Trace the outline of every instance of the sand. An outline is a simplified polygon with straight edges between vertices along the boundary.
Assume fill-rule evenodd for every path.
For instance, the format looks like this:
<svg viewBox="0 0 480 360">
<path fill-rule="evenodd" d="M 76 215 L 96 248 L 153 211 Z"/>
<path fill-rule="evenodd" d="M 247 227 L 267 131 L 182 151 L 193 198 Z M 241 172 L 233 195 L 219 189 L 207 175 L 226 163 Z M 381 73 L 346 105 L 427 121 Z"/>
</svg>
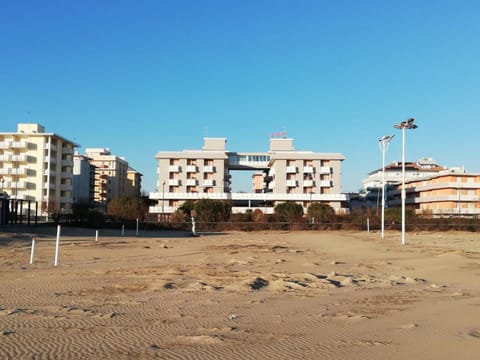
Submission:
<svg viewBox="0 0 480 360">
<path fill-rule="evenodd" d="M 140 233 L 140 237 L 122 236 L 116 232 L 101 232 L 96 244 L 94 230 L 64 230 L 60 242 L 58 266 L 54 266 L 56 229 L 47 229 L 37 236 L 34 263 L 29 265 L 32 233 L 40 230 L 26 228 L 20 232 L 7 229 L 0 233 L 0 359 L 375 359 L 480 359 L 480 234 L 463 232 L 407 233 L 407 245 L 401 246 L 399 232 L 387 232 L 382 240 L 379 233 L 355 232 L 236 232 L 203 234 L 199 237 L 190 237 L 180 233 Z"/>
</svg>

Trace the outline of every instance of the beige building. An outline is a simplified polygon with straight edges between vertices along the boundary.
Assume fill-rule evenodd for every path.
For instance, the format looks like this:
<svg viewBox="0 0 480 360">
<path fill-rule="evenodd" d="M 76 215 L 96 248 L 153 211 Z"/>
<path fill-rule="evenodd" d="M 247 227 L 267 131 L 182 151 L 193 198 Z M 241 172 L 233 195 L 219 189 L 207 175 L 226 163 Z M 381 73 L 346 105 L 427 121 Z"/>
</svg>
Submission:
<svg viewBox="0 0 480 360">
<path fill-rule="evenodd" d="M 141 173 L 130 167 L 129 167 L 127 171 L 127 180 L 126 193 L 131 196 L 140 197 L 141 193 L 141 179 L 143 175 Z"/>
<path fill-rule="evenodd" d="M 1 192 L 6 192 L 11 199 L 30 201 L 39 203 L 42 213 L 63 213 L 67 214 L 72 212 L 72 195 L 73 191 L 72 178 L 74 148 L 79 145 L 54 133 L 46 133 L 44 127 L 38 124 L 18 124 L 16 133 L 0 133 L 0 180 Z"/>
<path fill-rule="evenodd" d="M 175 152 L 160 152 L 155 156 L 158 162 L 157 171 L 158 175 L 157 192 L 150 194 L 150 199 L 158 201 L 157 205 L 150 208 L 150 212 L 158 214 L 174 212 L 183 202 L 190 199 L 194 200 L 205 197 L 222 200 L 232 200 L 234 207 L 233 212 L 242 212 L 248 209 L 259 208 L 266 213 L 272 213 L 274 205 L 279 202 L 294 201 L 306 207 L 313 202 L 324 202 L 333 207 L 338 213 L 346 211 L 347 196 L 341 193 L 341 162 L 345 159 L 343 155 L 335 153 L 316 153 L 309 151 L 296 151 L 293 146 L 293 140 L 288 138 L 270 138 L 270 151 L 258 153 L 231 152 L 226 149 L 227 140 L 223 138 L 205 138 L 202 150 L 187 150 Z M 231 193 L 231 170 L 241 170 L 258 171 L 254 177 L 255 185 L 251 193 Z"/>
<path fill-rule="evenodd" d="M 94 166 L 94 190 L 93 199 L 96 204 L 106 206 L 108 202 L 117 196 L 126 194 L 127 190 L 131 190 L 128 187 L 128 171 L 129 167 L 126 160 L 110 153 L 109 149 L 105 148 L 87 148 L 85 152 L 90 164 Z"/>
</svg>

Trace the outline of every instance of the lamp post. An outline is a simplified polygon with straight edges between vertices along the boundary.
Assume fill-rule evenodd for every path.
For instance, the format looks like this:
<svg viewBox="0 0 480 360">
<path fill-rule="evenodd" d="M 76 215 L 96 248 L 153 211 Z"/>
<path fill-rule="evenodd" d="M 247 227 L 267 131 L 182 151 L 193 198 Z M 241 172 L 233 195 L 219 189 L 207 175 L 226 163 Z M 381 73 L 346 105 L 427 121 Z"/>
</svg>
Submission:
<svg viewBox="0 0 480 360">
<path fill-rule="evenodd" d="M 381 237 L 384 238 L 384 222 L 385 200 L 385 157 L 388 146 L 391 140 L 393 139 L 394 135 L 390 135 L 392 136 L 383 136 L 379 141 L 380 150 L 382 151 L 382 202 L 381 207 L 382 205 L 381 218 Z"/>
<path fill-rule="evenodd" d="M 401 192 L 402 214 L 402 221 L 401 240 L 401 244 L 404 245 L 406 244 L 405 239 L 405 202 L 406 198 L 405 181 L 405 129 L 415 129 L 418 127 L 414 123 L 414 118 L 410 118 L 398 124 L 394 124 L 393 127 L 397 129 L 402 129 L 402 187 Z"/>
<path fill-rule="evenodd" d="M 165 189 L 165 180 L 163 180 L 162 183 L 162 220 L 164 220 L 164 205 Z"/>
</svg>

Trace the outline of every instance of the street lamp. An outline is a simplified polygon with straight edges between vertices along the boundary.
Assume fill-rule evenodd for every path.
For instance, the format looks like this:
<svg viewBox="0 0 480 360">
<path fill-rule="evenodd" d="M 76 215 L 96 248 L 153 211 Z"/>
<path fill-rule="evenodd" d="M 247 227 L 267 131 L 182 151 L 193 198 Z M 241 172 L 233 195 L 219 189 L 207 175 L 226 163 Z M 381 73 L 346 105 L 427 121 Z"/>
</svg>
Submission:
<svg viewBox="0 0 480 360">
<path fill-rule="evenodd" d="M 385 200 L 385 155 L 388 148 L 389 142 L 393 139 L 394 135 L 390 135 L 392 136 L 383 136 L 379 141 L 380 150 L 382 151 L 382 201 L 381 222 L 381 237 L 384 238 L 384 222 Z"/>
<path fill-rule="evenodd" d="M 397 129 L 402 129 L 402 187 L 401 192 L 402 214 L 402 225 L 401 244 L 405 246 L 405 201 L 406 197 L 405 182 L 405 129 L 415 129 L 418 127 L 414 123 L 414 118 L 410 118 L 398 124 L 394 124 L 393 127 Z"/>
</svg>

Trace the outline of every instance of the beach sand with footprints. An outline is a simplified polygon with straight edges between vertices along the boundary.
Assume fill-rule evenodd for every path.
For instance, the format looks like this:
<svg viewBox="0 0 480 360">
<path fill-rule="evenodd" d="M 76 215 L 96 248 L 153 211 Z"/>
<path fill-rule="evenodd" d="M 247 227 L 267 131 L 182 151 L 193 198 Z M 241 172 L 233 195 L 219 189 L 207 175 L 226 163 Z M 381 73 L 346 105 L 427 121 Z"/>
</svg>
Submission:
<svg viewBox="0 0 480 360">
<path fill-rule="evenodd" d="M 32 232 L 38 231 L 33 228 L 0 233 L 0 359 L 353 359 L 480 359 L 480 234 L 463 232 L 407 233 L 407 245 L 401 246 L 399 232 L 386 233 L 382 240 L 379 233 L 355 232 L 227 232 L 191 237 L 175 232 L 141 233 L 139 237 L 102 232 L 95 243 L 95 231 L 68 229 L 61 235 L 58 266 L 54 266 L 56 229 L 43 229 L 41 234 L 36 233 L 36 246 L 33 264 L 29 264 Z"/>
</svg>

